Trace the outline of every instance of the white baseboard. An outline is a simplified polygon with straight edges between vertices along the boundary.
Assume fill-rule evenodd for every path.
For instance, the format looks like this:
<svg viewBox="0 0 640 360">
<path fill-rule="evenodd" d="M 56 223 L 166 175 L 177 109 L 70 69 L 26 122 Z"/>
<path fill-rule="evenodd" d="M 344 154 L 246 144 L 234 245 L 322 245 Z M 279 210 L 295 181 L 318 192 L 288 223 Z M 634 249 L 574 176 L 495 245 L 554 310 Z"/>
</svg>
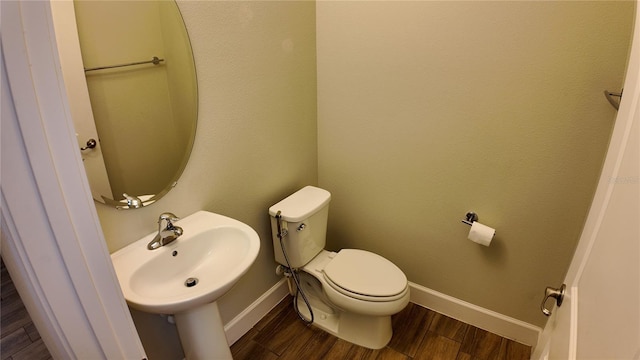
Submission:
<svg viewBox="0 0 640 360">
<path fill-rule="evenodd" d="M 410 301 L 416 304 L 482 329 L 512 340 L 535 347 L 542 329 L 536 326 L 530 324 L 469 303 L 410 282 L 409 284 L 411 291 Z"/>
<path fill-rule="evenodd" d="M 247 332 L 261 319 L 273 309 L 289 292 L 285 277 L 283 278 L 247 308 L 230 321 L 229 323 L 225 324 L 224 328 L 228 343 L 231 345 L 241 338 Z"/>
<path fill-rule="evenodd" d="M 469 303 L 410 282 L 411 295 L 410 301 L 416 304 L 482 329 L 512 340 L 535 347 L 542 329 L 530 324 Z M 255 301 L 246 309 L 224 326 L 225 332 L 230 345 L 234 343 L 247 332 L 263 317 L 281 301 L 289 293 L 286 280 L 282 279 Z"/>
</svg>

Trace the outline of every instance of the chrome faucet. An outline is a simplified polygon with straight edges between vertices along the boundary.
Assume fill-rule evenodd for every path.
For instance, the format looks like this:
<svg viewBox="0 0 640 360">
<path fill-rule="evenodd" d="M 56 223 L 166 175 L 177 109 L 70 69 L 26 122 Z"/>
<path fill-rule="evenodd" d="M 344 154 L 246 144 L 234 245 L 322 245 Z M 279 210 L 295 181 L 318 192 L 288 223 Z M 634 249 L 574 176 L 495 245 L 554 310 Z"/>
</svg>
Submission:
<svg viewBox="0 0 640 360">
<path fill-rule="evenodd" d="M 131 196 L 126 193 L 123 193 L 123 196 L 126 200 L 127 205 L 129 209 L 135 208 L 136 209 L 141 207 L 144 205 L 141 199 L 136 196 Z"/>
<path fill-rule="evenodd" d="M 174 241 L 183 234 L 183 228 L 176 226 L 171 223 L 179 220 L 177 216 L 171 213 L 163 213 L 159 216 L 158 223 L 158 234 L 154 238 L 146 247 L 150 250 L 154 250 L 161 247 L 166 245 Z M 163 221 L 166 222 L 166 226 L 163 227 Z"/>
</svg>

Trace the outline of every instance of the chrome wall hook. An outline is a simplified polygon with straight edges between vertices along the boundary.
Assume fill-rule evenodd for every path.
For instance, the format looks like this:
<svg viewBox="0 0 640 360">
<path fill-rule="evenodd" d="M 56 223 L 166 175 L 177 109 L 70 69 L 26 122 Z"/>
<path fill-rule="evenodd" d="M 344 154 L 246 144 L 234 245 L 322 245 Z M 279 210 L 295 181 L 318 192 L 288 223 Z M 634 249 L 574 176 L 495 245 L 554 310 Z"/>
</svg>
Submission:
<svg viewBox="0 0 640 360">
<path fill-rule="evenodd" d="M 623 92 L 623 88 L 620 93 L 613 92 L 606 90 L 604 90 L 604 94 L 606 98 L 613 107 L 617 110 L 619 110 L 619 107 L 621 99 Z M 614 99 L 614 97 L 616 97 L 619 99 Z"/>
</svg>

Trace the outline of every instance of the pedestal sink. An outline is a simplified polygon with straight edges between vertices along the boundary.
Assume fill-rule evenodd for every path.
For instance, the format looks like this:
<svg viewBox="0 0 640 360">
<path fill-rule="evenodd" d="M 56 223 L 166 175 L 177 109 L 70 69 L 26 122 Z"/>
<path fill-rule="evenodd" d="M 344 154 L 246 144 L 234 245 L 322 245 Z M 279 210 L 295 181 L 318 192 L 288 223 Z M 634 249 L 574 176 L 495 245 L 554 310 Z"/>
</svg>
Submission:
<svg viewBox="0 0 640 360">
<path fill-rule="evenodd" d="M 260 240 L 256 232 L 246 224 L 228 217 L 205 211 L 199 211 L 178 221 L 175 225 L 182 227 L 184 234 L 169 244 L 153 250 L 147 250 L 147 244 L 153 240 L 156 232 L 146 236 L 111 255 L 114 266 L 125 298 L 131 307 L 146 312 L 162 314 L 174 314 L 179 335 L 187 359 L 231 359 L 231 355 L 225 335 L 216 300 L 228 291 L 249 268 L 257 257 L 260 245 Z"/>
</svg>

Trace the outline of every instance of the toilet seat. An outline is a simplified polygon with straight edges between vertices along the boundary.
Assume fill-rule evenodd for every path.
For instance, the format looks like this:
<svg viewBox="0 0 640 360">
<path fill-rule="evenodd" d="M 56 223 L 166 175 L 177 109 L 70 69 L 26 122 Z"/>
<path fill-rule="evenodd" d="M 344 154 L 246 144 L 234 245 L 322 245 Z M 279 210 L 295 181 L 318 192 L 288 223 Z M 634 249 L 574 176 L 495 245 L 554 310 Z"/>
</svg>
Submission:
<svg viewBox="0 0 640 360">
<path fill-rule="evenodd" d="M 394 264 L 380 255 L 368 251 L 353 249 L 342 249 L 322 270 L 324 280 L 335 290 L 346 296 L 361 300 L 375 302 L 384 302 L 397 300 L 406 295 L 408 288 L 408 281 L 403 272 Z"/>
</svg>

